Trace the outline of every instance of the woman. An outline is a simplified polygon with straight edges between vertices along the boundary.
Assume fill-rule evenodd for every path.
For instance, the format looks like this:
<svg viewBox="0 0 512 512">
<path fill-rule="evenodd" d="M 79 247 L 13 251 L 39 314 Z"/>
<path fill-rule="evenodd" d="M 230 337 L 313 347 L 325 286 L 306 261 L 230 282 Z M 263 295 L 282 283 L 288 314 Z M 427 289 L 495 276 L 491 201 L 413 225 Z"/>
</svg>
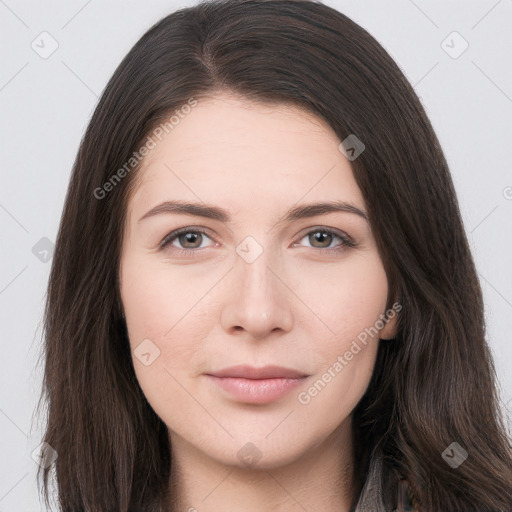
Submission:
<svg viewBox="0 0 512 512">
<path fill-rule="evenodd" d="M 367 32 L 335 9 L 309 0 L 231 0 L 204 3 L 175 12 L 154 25 L 125 57 L 107 86 L 88 127 L 75 162 L 54 254 L 45 315 L 45 394 L 50 412 L 44 441 L 58 453 L 54 473 L 62 511 L 290 510 L 383 511 L 395 510 L 504 512 L 512 510 L 512 447 L 499 411 L 493 362 L 484 335 L 482 294 L 465 235 L 449 170 L 438 141 L 417 96 L 393 60 Z M 49 467 L 42 478 L 47 502 Z"/>
</svg>

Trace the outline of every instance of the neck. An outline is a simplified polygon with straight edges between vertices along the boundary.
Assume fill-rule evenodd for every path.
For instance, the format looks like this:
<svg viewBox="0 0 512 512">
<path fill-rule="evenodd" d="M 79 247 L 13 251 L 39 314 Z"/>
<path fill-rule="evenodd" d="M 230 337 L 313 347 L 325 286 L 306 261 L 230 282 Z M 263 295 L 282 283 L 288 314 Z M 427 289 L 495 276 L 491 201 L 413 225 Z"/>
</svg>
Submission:
<svg viewBox="0 0 512 512">
<path fill-rule="evenodd" d="M 352 439 L 351 415 L 333 433 L 286 464 L 259 464 L 255 467 L 245 467 L 240 464 L 225 464 L 193 446 L 175 433 L 170 434 L 172 450 L 172 465 L 167 506 L 169 512 L 187 511 L 194 512 L 259 512 L 264 509 L 279 512 L 294 512 L 298 510 L 321 510 L 327 512 L 349 512 L 357 485 L 354 475 L 354 453 Z"/>
</svg>

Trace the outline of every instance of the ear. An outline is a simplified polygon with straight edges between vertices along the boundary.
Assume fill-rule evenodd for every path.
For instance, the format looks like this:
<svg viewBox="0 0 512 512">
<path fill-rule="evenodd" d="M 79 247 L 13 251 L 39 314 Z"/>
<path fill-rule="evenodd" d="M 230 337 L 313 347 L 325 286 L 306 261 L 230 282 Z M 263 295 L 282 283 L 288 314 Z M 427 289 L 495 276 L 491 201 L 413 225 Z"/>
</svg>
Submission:
<svg viewBox="0 0 512 512">
<path fill-rule="evenodd" d="M 395 301 L 391 309 L 389 309 L 382 315 L 384 326 L 380 331 L 379 336 L 380 340 L 392 340 L 396 338 L 397 334 L 398 320 L 398 316 L 399 312 L 402 308 L 401 304 L 397 301 Z"/>
</svg>

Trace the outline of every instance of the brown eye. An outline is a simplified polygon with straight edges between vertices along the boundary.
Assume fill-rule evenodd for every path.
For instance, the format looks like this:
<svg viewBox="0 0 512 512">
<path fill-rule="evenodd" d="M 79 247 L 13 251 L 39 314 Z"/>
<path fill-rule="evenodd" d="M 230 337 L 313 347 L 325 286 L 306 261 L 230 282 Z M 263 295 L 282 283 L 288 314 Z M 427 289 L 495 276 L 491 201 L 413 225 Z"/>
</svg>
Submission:
<svg viewBox="0 0 512 512">
<path fill-rule="evenodd" d="M 193 252 L 197 252 L 196 249 L 202 249 L 201 244 L 207 239 L 211 239 L 204 231 L 188 228 L 185 228 L 175 231 L 166 236 L 159 246 L 161 250 L 168 250 L 172 252 L 176 251 L 180 254 L 184 254 Z"/>
<path fill-rule="evenodd" d="M 201 245 L 202 237 L 202 233 L 192 232 L 188 232 L 180 235 L 176 238 L 180 243 L 183 248 L 187 248 L 191 249 L 196 248 Z M 198 244 L 199 241 L 199 246 Z"/>
<path fill-rule="evenodd" d="M 328 251 L 328 252 L 337 251 L 342 251 L 349 247 L 356 247 L 356 243 L 347 235 L 345 233 L 332 230 L 328 228 L 316 228 L 305 235 L 302 239 L 303 240 L 307 239 L 311 248 Z M 335 240 L 336 238 L 342 242 L 334 246 L 330 246 Z"/>
<path fill-rule="evenodd" d="M 333 235 L 332 233 L 325 231 L 315 231 L 308 235 L 310 242 L 313 247 L 323 248 L 327 248 L 332 243 Z M 316 243 L 321 245 L 315 245 Z"/>
</svg>

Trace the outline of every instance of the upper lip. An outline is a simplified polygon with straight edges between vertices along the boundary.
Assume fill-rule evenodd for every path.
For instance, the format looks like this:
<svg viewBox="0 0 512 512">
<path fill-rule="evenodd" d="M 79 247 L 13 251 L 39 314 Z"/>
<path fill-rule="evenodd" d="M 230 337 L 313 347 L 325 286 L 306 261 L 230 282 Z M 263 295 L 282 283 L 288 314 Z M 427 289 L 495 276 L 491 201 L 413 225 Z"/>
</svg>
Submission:
<svg viewBox="0 0 512 512">
<path fill-rule="evenodd" d="M 258 368 L 245 365 L 237 365 L 207 374 L 208 375 L 219 377 L 228 377 L 252 379 L 288 378 L 298 378 L 307 377 L 308 375 L 302 372 L 292 369 L 276 366 L 267 366 Z"/>
</svg>

